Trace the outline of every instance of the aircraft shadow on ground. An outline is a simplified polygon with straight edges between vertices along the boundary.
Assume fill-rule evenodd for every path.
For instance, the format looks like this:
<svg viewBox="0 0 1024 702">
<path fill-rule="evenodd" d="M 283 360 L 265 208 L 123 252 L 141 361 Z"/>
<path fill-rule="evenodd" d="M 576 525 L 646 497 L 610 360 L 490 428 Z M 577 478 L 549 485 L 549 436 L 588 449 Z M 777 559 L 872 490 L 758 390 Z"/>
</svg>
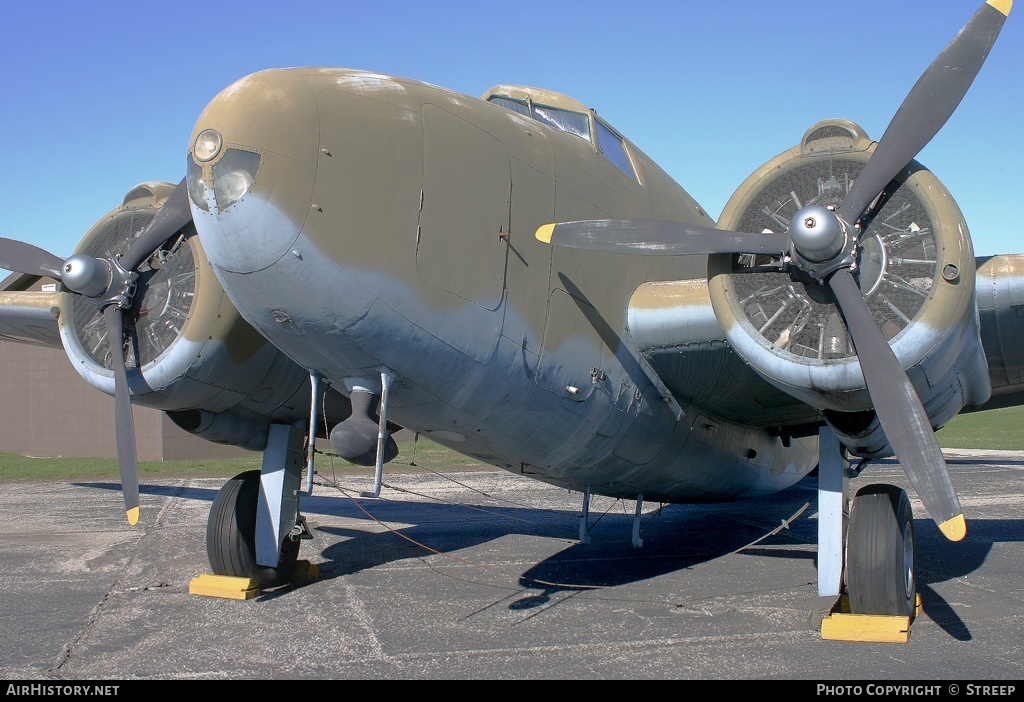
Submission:
<svg viewBox="0 0 1024 702">
<path fill-rule="evenodd" d="M 931 519 L 914 518 L 915 540 L 915 575 L 918 592 L 922 598 L 923 606 L 928 616 L 956 640 L 969 641 L 972 637 L 966 623 L 957 612 L 932 586 L 939 583 L 964 577 L 979 569 L 988 557 L 995 543 L 1024 542 L 1024 519 L 968 519 L 968 536 L 960 542 L 949 542 Z"/>
<path fill-rule="evenodd" d="M 191 487 L 185 487 L 170 485 L 154 485 L 140 484 L 139 489 L 140 495 L 150 495 L 160 497 L 181 497 L 187 499 L 206 501 L 212 503 L 218 493 L 217 489 Z M 121 492 L 122 488 L 121 483 L 97 482 L 72 482 L 72 486 L 103 490 Z"/>
<path fill-rule="evenodd" d="M 975 465 L 990 466 L 993 464 L 993 460 L 989 458 L 966 458 L 956 457 L 947 459 L 947 464 L 951 467 L 959 465 Z M 1024 459 L 1011 458 L 1005 457 L 1000 457 L 997 462 L 1001 465 L 1019 466 L 1024 465 Z M 898 464 L 890 459 L 888 462 L 894 464 Z"/>
<path fill-rule="evenodd" d="M 565 547 L 518 573 L 510 565 L 504 568 L 513 583 L 542 593 L 517 601 L 511 607 L 541 606 L 557 593 L 616 587 L 686 570 L 735 552 L 762 558 L 816 559 L 817 528 L 816 509 L 816 478 L 808 477 L 793 487 L 774 496 L 733 503 L 698 505 L 670 505 L 641 517 L 641 548 L 632 546 L 632 503 L 620 503 L 614 512 L 590 513 L 590 544 L 579 543 L 579 511 L 525 507 L 390 500 L 383 491 L 381 498 L 353 498 L 321 493 L 303 499 L 302 511 L 315 531 L 339 539 L 320 552 L 319 579 L 336 578 L 405 559 L 459 554 L 452 564 L 471 565 L 463 551 L 513 535 L 565 541 Z M 966 540 L 949 543 L 930 519 L 918 516 L 914 521 L 916 544 L 915 577 L 929 617 L 956 639 L 970 640 L 969 629 L 951 605 L 938 594 L 933 585 L 968 575 L 982 566 L 995 543 L 1024 541 L 1024 519 L 972 519 Z M 218 490 L 204 488 L 142 485 L 140 494 L 213 502 Z M 349 518 L 374 524 L 372 531 L 316 525 L 318 515 Z M 74 483 L 80 487 L 121 491 L 118 483 Z M 778 527 L 798 513 L 784 529 Z M 510 553 L 510 563 L 518 559 Z"/>
</svg>

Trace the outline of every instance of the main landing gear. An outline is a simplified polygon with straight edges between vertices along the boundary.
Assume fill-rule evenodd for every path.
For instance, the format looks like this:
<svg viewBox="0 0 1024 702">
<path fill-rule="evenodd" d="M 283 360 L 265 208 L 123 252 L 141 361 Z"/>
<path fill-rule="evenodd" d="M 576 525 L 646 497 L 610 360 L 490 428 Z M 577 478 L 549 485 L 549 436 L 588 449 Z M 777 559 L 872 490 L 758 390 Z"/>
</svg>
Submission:
<svg viewBox="0 0 1024 702">
<path fill-rule="evenodd" d="M 313 428 L 318 426 L 321 375 L 310 369 L 311 406 L 308 424 L 270 424 L 261 469 L 243 472 L 228 481 L 218 493 L 211 508 L 207 526 L 207 554 L 213 574 L 190 589 L 194 592 L 246 599 L 259 589 L 278 586 L 296 579 L 308 579 L 317 567 L 298 559 L 300 542 L 313 536 L 299 510 L 299 498 L 313 494 L 315 436 Z M 332 447 L 338 441 L 356 454 L 362 464 L 373 464 L 368 460 L 375 456 L 376 472 L 374 492 L 362 496 L 378 497 L 381 485 L 382 464 L 397 455 L 397 445 L 387 432 L 387 392 L 394 375 L 389 369 L 381 368 L 380 423 L 375 425 L 369 417 L 371 402 L 379 396 L 366 389 L 373 384 L 363 380 L 351 383 L 350 392 L 353 398 L 354 418 L 339 425 L 343 430 L 331 432 Z M 237 582 L 222 584 L 221 579 L 241 582 L 243 591 L 239 592 Z M 301 475 L 306 474 L 304 487 Z"/>
<path fill-rule="evenodd" d="M 211 508 L 207 526 L 207 553 L 213 577 L 246 583 L 246 589 L 260 589 L 278 586 L 291 581 L 296 574 L 300 541 L 313 538 L 304 518 L 299 512 L 299 497 L 310 492 L 300 490 L 304 462 L 305 428 L 293 425 L 270 424 L 261 470 L 245 471 L 228 480 L 218 493 Z"/>
<path fill-rule="evenodd" d="M 879 484 L 866 486 L 858 491 L 852 505 L 847 537 L 846 585 L 851 613 L 860 614 L 907 617 L 914 615 L 916 600 L 914 569 L 914 538 L 913 517 L 907 493 L 896 486 Z"/>
<path fill-rule="evenodd" d="M 273 587 L 288 581 L 295 570 L 301 540 L 290 533 L 283 538 L 276 568 L 258 564 L 256 556 L 256 524 L 261 471 L 251 470 L 233 477 L 219 491 L 212 505 L 208 521 L 206 538 L 208 558 L 214 574 L 255 579 L 260 588 Z"/>
<path fill-rule="evenodd" d="M 918 601 L 914 571 L 914 532 L 912 511 L 906 491 L 894 485 L 874 484 L 860 488 L 851 501 L 849 497 L 850 468 L 846 451 L 829 428 L 824 427 L 819 434 L 819 468 L 818 581 L 819 596 L 839 596 L 836 607 L 822 622 L 822 638 L 848 640 L 902 642 L 908 640 L 910 623 L 917 613 Z"/>
</svg>

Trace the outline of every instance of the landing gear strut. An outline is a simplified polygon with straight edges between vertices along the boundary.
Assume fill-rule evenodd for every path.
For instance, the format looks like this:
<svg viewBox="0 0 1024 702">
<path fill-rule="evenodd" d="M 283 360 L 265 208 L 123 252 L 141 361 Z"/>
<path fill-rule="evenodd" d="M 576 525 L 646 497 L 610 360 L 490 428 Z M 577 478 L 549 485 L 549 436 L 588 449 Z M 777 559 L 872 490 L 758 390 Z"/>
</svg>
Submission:
<svg viewBox="0 0 1024 702">
<path fill-rule="evenodd" d="M 862 487 L 850 501 L 849 480 L 852 476 L 846 451 L 829 427 L 823 427 L 819 435 L 819 479 L 818 588 L 820 596 L 839 596 L 844 586 L 850 614 L 901 617 L 913 617 L 917 605 L 916 584 L 914 574 L 914 534 L 912 509 L 906 491 L 894 485 L 876 484 Z"/>
<path fill-rule="evenodd" d="M 219 492 L 211 508 L 207 529 L 207 554 L 214 574 L 255 579 L 261 587 L 272 587 L 288 581 L 295 571 L 300 540 L 311 539 L 312 535 L 299 511 L 300 490 L 306 433 L 296 425 L 270 424 L 261 470 L 246 471 L 229 480 Z"/>
</svg>

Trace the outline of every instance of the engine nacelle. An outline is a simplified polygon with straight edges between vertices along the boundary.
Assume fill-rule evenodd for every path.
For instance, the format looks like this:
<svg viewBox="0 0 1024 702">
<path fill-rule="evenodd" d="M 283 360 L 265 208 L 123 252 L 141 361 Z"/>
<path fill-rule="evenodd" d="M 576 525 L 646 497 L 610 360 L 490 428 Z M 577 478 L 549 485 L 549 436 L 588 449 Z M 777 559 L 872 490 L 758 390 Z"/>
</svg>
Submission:
<svg viewBox="0 0 1024 702">
<path fill-rule="evenodd" d="M 933 174 L 914 161 L 885 190 L 874 205 L 874 216 L 860 240 L 861 253 L 855 274 L 872 315 L 920 395 L 934 427 L 940 427 L 966 404 L 981 404 L 992 392 L 980 339 L 975 293 L 975 260 L 967 226 L 953 198 Z M 730 345 L 765 381 L 820 411 L 851 447 L 869 455 L 886 449 L 849 334 L 829 288 L 806 275 L 763 267 L 769 257 L 718 255 L 709 259 L 709 291 L 715 315 Z M 722 211 L 719 227 L 747 232 L 786 231 L 794 212 L 809 205 L 839 206 L 876 147 L 858 125 L 841 119 L 814 124 L 797 146 L 764 164 L 741 185 Z"/>
<path fill-rule="evenodd" d="M 139 266 L 138 288 L 130 311 L 125 314 L 125 331 L 129 342 L 126 352 L 129 385 L 133 403 L 167 411 L 178 425 L 214 442 L 233 444 L 260 450 L 270 422 L 288 423 L 309 418 L 310 394 L 308 373 L 275 348 L 239 315 L 211 269 L 194 228 L 189 224 L 173 242 Z M 62 343 L 75 369 L 89 384 L 110 395 L 115 394 L 110 345 L 102 315 L 94 300 L 67 291 L 61 297 L 59 321 Z M 149 182 L 132 189 L 117 208 L 107 214 L 85 234 L 75 253 L 104 256 L 124 251 L 153 218 L 175 187 L 169 183 Z M 346 396 L 328 389 L 331 425 L 351 414 Z"/>
</svg>

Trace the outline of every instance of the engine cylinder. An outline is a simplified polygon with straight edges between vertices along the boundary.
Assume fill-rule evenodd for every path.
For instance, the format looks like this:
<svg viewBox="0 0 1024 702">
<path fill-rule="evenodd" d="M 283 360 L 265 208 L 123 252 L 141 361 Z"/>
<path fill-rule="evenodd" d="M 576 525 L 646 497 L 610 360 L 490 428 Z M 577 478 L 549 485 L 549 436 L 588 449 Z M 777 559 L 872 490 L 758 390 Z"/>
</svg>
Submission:
<svg viewBox="0 0 1024 702">
<path fill-rule="evenodd" d="M 98 301 L 64 288 L 60 303 L 59 324 L 62 343 L 74 368 L 89 384 L 110 395 L 115 394 L 111 353 L 124 353 L 132 403 L 176 413 L 171 418 L 185 428 L 216 442 L 258 448 L 271 422 L 291 423 L 309 418 L 309 373 L 278 350 L 243 319 L 222 288 L 190 223 L 137 268 L 138 280 L 132 307 L 124 313 L 126 343 L 111 345 Z M 153 182 L 139 185 L 127 194 L 122 204 L 105 216 L 85 234 L 75 253 L 101 259 L 124 252 L 152 220 L 174 188 L 171 183 Z M 326 390 L 324 408 L 330 422 L 340 421 L 351 412 L 347 397 L 332 389 Z"/>
</svg>

